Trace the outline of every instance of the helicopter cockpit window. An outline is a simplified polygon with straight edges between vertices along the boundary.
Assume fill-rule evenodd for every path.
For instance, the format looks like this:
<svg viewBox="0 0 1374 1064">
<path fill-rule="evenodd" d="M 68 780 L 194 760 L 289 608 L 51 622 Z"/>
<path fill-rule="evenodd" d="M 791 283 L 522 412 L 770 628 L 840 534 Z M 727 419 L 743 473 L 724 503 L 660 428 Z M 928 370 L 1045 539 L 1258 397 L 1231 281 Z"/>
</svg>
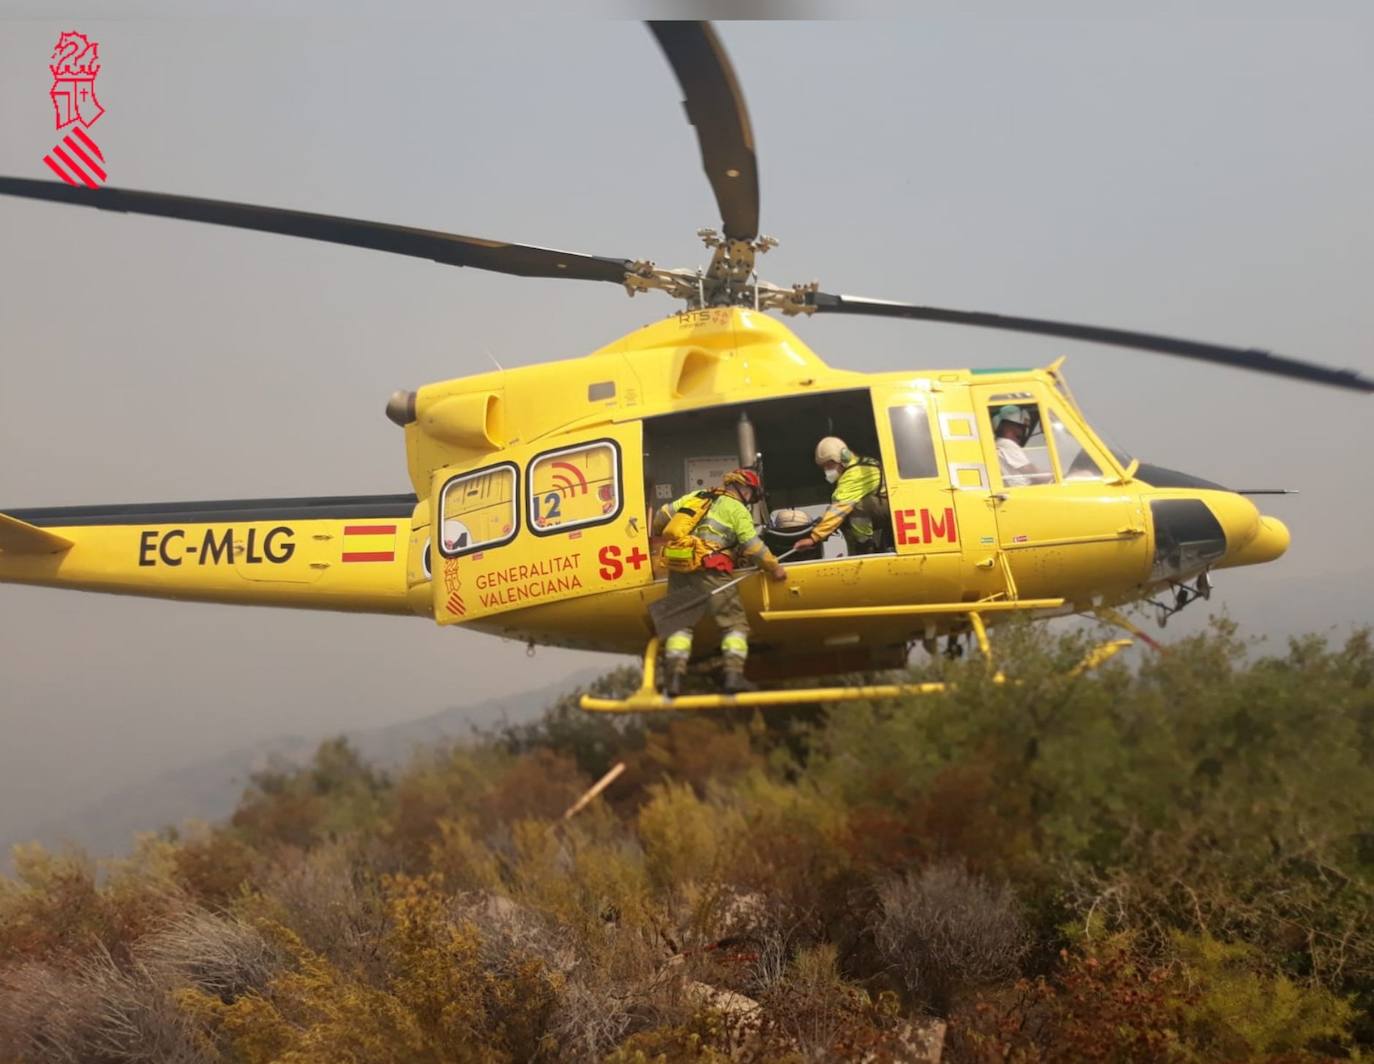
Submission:
<svg viewBox="0 0 1374 1064">
<path fill-rule="evenodd" d="M 903 479 L 919 479 L 936 477 L 939 473 L 936 462 L 932 432 L 927 408 L 923 403 L 915 402 L 889 408 L 889 415 L 898 463 L 899 476 Z"/>
<path fill-rule="evenodd" d="M 609 522 L 619 515 L 622 505 L 620 454 L 618 446 L 612 440 L 599 440 L 540 454 L 529 464 L 527 477 L 529 494 L 528 509 L 530 531 L 537 535 L 552 535 L 573 529 Z"/>
<path fill-rule="evenodd" d="M 454 558 L 503 544 L 513 539 L 518 529 L 517 493 L 517 469 L 512 463 L 503 463 L 450 478 L 444 485 L 441 494 L 442 533 L 439 546 L 443 557 Z"/>
<path fill-rule="evenodd" d="M 1067 382 L 1064 378 L 1061 371 L 1052 369 L 1049 374 L 1055 389 L 1059 394 L 1064 403 L 1071 409 L 1079 409 L 1077 402 L 1069 388 Z"/>
<path fill-rule="evenodd" d="M 1081 416 L 1082 410 L 1071 392 L 1060 370 L 1051 374 L 1054 385 L 1065 405 L 1072 411 L 1077 410 Z M 1105 438 L 1099 430 L 1097 438 L 1100 442 L 1123 467 L 1128 466 L 1134 457 L 1110 439 Z M 1073 464 L 1065 455 L 1076 453 L 1071 448 L 1068 452 L 1060 445 L 1059 455 L 1066 479 L 1087 479 L 1081 476 L 1072 476 L 1069 471 Z M 1056 435 L 1056 445 L 1062 443 Z"/>
<path fill-rule="evenodd" d="M 988 410 L 997 451 L 1002 482 L 1007 487 L 1032 486 L 1052 484 L 1056 481 L 1054 466 L 1045 437 L 1038 404 L 1027 401 L 1027 395 L 1016 393 L 992 397 Z"/>
<path fill-rule="evenodd" d="M 1099 465 L 1084 445 L 1075 430 L 1069 426 L 1057 410 L 1050 408 L 1049 421 L 1063 475 L 1066 481 L 1085 480 L 1102 480 L 1103 476 Z"/>
</svg>

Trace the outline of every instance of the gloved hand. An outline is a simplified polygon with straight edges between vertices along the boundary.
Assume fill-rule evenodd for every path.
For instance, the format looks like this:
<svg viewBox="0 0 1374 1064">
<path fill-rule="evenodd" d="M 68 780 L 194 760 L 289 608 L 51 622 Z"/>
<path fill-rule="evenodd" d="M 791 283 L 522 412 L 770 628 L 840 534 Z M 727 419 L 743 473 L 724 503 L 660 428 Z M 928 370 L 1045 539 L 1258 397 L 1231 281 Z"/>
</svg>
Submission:
<svg viewBox="0 0 1374 1064">
<path fill-rule="evenodd" d="M 786 579 L 786 572 L 785 567 L 780 564 L 771 572 L 771 578 L 776 581 L 781 581 Z"/>
<path fill-rule="evenodd" d="M 795 542 L 792 549 L 798 552 L 809 550 L 817 545 L 816 541 L 810 535 Z"/>
</svg>

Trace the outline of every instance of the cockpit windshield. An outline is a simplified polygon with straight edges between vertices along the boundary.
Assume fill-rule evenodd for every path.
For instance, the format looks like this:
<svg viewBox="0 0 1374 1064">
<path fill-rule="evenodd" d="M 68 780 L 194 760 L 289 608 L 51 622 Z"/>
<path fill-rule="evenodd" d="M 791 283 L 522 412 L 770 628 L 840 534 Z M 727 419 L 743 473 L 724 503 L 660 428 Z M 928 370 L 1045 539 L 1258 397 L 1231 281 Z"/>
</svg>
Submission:
<svg viewBox="0 0 1374 1064">
<path fill-rule="evenodd" d="M 1070 389 L 1060 364 L 1056 363 L 1049 371 L 1049 375 L 1059 396 L 1083 419 L 1084 423 L 1089 423 L 1087 418 Z M 1123 467 L 1128 465 L 1135 457 L 1095 427 L 1094 431 L 1099 440 Z"/>
</svg>

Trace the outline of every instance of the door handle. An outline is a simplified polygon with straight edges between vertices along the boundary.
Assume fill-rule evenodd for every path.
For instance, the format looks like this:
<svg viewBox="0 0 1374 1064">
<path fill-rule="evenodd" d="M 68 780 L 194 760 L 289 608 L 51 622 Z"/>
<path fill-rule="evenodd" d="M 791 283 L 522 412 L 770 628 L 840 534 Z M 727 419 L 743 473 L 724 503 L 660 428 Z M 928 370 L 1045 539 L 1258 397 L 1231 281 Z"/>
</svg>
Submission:
<svg viewBox="0 0 1374 1064">
<path fill-rule="evenodd" d="M 990 498 L 997 502 L 1004 502 L 1008 500 L 1008 495 L 1005 493 L 991 493 Z"/>
</svg>

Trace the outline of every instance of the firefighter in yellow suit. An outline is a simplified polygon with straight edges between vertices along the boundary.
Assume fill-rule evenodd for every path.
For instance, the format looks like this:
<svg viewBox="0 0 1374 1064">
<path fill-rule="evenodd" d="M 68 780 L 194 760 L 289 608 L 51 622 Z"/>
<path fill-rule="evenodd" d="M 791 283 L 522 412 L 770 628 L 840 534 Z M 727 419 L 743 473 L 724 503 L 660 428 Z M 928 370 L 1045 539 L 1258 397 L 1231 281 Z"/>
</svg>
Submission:
<svg viewBox="0 0 1374 1064">
<path fill-rule="evenodd" d="M 736 469 L 724 477 L 722 487 L 707 493 L 694 491 L 660 508 L 653 519 L 652 534 L 661 537 L 675 516 L 691 506 L 706 506 L 692 530 L 697 557 L 689 572 L 674 569 L 669 554 L 671 547 L 665 548 L 665 559 L 669 559 L 668 595 L 687 588 L 705 595 L 731 581 L 736 563 L 751 560 L 777 580 L 785 580 L 785 569 L 759 537 L 748 507 L 762 498 L 761 480 L 754 470 Z M 722 633 L 721 650 L 724 660 L 723 689 L 729 694 L 754 689 L 743 675 L 748 652 L 749 628 L 738 590 L 734 587 L 707 598 L 708 611 Z M 672 698 L 680 693 L 692 649 L 693 629 L 687 628 L 670 633 L 664 643 L 664 693 Z"/>
<path fill-rule="evenodd" d="M 834 488 L 829 506 L 807 536 L 796 543 L 795 548 L 799 553 L 819 544 L 839 529 L 844 537 L 849 555 L 881 552 L 888 549 L 887 538 L 890 531 L 890 512 L 880 464 L 875 460 L 854 455 L 843 440 L 837 437 L 825 437 L 818 442 L 814 460 Z"/>
</svg>

